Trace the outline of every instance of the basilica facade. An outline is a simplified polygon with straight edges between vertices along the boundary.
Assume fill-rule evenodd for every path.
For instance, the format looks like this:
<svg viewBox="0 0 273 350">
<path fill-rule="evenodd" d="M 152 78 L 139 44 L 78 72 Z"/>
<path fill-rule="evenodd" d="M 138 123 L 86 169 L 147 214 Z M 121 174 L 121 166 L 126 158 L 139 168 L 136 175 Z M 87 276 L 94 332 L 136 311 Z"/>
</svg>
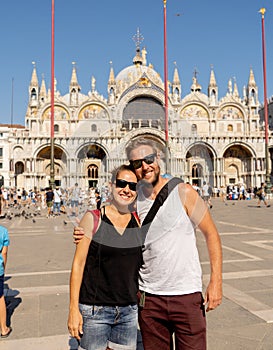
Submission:
<svg viewBox="0 0 273 350">
<path fill-rule="evenodd" d="M 133 63 L 115 75 L 114 66 L 110 66 L 107 97 L 100 95 L 96 89 L 96 81 L 92 76 L 90 90 L 84 95 L 78 82 L 76 66 L 73 64 L 68 94 L 61 95 L 55 82 L 54 121 L 54 171 L 56 184 L 64 188 L 73 186 L 77 182 L 82 189 L 99 186 L 109 181 L 112 168 L 126 161 L 125 148 L 129 141 L 138 137 L 146 137 L 157 141 L 162 147 L 162 169 L 191 183 L 200 184 L 205 181 L 216 187 L 243 183 L 247 187 L 259 186 L 265 179 L 265 136 L 263 120 L 259 113 L 260 105 L 254 73 L 250 68 L 249 78 L 243 90 L 243 96 L 240 96 L 236 82 L 229 80 L 226 95 L 221 98 L 218 94 L 218 87 L 213 68 L 211 71 L 206 93 L 204 94 L 195 74 L 187 93 L 183 91 L 177 67 L 174 68 L 172 81 L 168 83 L 168 125 L 165 125 L 165 106 L 164 83 L 152 64 L 147 64 L 147 51 L 137 46 Z M 50 137 L 51 123 L 51 92 L 46 87 L 44 78 L 39 82 L 36 66 L 34 64 L 29 89 L 29 101 L 25 117 L 25 127 L 4 125 L 0 126 L 0 144 L 2 160 L 1 180 L 4 185 L 9 187 L 42 188 L 49 186 L 50 175 L 51 141 Z M 169 140 L 168 144 L 169 163 L 167 168 L 164 156 L 166 126 L 168 130 Z M 273 137 L 269 135 L 269 167 L 272 175 Z"/>
</svg>

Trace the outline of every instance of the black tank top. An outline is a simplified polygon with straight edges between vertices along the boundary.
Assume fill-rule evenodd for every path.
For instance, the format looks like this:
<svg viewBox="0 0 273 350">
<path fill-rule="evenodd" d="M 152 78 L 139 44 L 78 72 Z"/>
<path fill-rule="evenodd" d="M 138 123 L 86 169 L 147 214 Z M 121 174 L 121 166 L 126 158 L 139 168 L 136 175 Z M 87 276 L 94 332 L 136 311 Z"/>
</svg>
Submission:
<svg viewBox="0 0 273 350">
<path fill-rule="evenodd" d="M 142 254 L 140 234 L 140 229 L 133 214 L 122 236 L 118 233 L 104 212 L 101 223 L 90 244 L 84 270 L 79 299 L 80 303 L 90 305 L 96 305 L 121 306 L 137 303 L 138 279 L 138 272 L 142 262 Z"/>
</svg>

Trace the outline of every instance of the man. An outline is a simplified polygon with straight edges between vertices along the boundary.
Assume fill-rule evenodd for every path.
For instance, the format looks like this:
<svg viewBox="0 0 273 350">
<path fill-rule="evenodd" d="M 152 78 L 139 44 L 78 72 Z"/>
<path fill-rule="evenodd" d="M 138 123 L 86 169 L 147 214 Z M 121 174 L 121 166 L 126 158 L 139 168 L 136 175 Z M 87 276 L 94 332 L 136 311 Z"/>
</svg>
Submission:
<svg viewBox="0 0 273 350">
<path fill-rule="evenodd" d="M 214 310 L 222 301 L 222 254 L 220 238 L 209 212 L 208 208 L 202 199 L 190 184 L 181 183 L 174 188 L 158 211 L 147 232 L 143 248 L 143 264 L 140 271 L 139 287 L 140 291 L 139 314 L 139 321 L 145 350 L 172 350 L 172 335 L 175 334 L 175 350 L 191 349 L 200 350 L 206 350 L 206 326 L 205 311 Z M 151 140 L 140 138 L 131 142 L 126 149 L 127 156 L 139 182 L 138 194 L 136 206 L 142 224 L 144 219 L 160 191 L 170 179 L 160 176 L 160 158 L 158 146 Z M 204 299 L 202 295 L 202 275 L 195 237 L 195 228 L 199 228 L 204 235 L 206 240 L 211 266 L 211 272 L 210 281 L 206 289 Z M 74 232 L 74 240 L 78 234 Z"/>
<path fill-rule="evenodd" d="M 98 190 L 95 192 L 96 200 L 96 208 L 99 210 L 101 206 L 101 199 L 100 192 Z"/>
<path fill-rule="evenodd" d="M 78 216 L 79 212 L 79 206 L 80 194 L 80 190 L 78 186 L 78 183 L 75 183 L 75 185 L 71 192 L 71 216 Z M 75 206 L 75 210 L 74 212 L 74 208 Z"/>
<path fill-rule="evenodd" d="M 47 209 L 47 218 L 50 218 L 53 214 L 53 203 L 54 195 L 52 187 L 47 187 L 49 188 L 46 188 L 45 198 Z"/>
<path fill-rule="evenodd" d="M 211 208 L 213 207 L 211 202 L 211 198 L 212 190 L 209 184 L 206 183 L 206 181 L 203 182 L 202 191 L 202 196 L 204 200 L 210 209 Z"/>
<path fill-rule="evenodd" d="M 258 200 L 257 207 L 260 208 L 261 206 L 261 202 L 263 202 L 266 207 L 270 207 L 270 204 L 268 204 L 265 198 L 266 198 L 265 187 L 265 183 L 261 183 L 261 187 L 257 190 L 256 195 L 258 196 Z"/>
<path fill-rule="evenodd" d="M 206 350 L 206 333 L 205 306 L 207 311 L 214 310 L 222 301 L 222 254 L 220 238 L 207 207 L 196 191 L 188 184 L 181 183 L 175 187 L 159 210 L 148 230 L 143 251 L 143 265 L 140 271 L 140 279 L 139 286 L 142 296 L 139 314 L 139 321 L 145 350 L 170 350 L 172 334 L 175 333 L 175 350 L 189 349 Z M 142 182 L 138 191 L 137 210 L 142 223 L 160 190 L 170 180 L 160 176 L 159 151 L 154 141 L 141 138 L 132 141 L 127 147 L 126 152 L 137 177 Z M 202 297 L 202 290 L 201 269 L 195 241 L 195 230 L 197 226 L 205 236 L 211 265 L 211 275 L 209 284 L 205 292 L 204 301 Z"/>
<path fill-rule="evenodd" d="M 60 214 L 61 201 L 62 193 L 58 186 L 56 187 L 53 192 L 54 196 L 53 201 L 53 215 L 55 215 L 59 216 Z"/>
</svg>

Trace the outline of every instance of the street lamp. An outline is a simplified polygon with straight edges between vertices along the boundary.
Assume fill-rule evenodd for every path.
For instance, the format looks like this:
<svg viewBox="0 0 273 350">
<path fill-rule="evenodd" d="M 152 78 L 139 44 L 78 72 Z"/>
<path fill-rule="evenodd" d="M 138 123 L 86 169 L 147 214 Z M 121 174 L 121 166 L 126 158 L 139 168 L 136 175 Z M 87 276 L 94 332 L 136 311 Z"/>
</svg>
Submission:
<svg viewBox="0 0 273 350">
<path fill-rule="evenodd" d="M 163 0 L 164 10 L 164 87 L 165 107 L 165 152 L 166 170 L 166 174 L 170 173 L 169 172 L 170 161 L 169 148 L 169 144 L 168 123 L 168 72 L 167 51 L 167 18 L 166 20 L 167 15 L 166 14 L 167 0 Z"/>
<path fill-rule="evenodd" d="M 51 27 L 51 116 L 50 123 L 51 121 L 50 136 L 50 186 L 53 187 L 55 186 L 55 181 L 54 160 L 54 92 L 55 86 L 54 75 L 54 0 L 52 0 L 52 6 Z"/>
<path fill-rule="evenodd" d="M 265 8 L 261 8 L 258 13 L 261 13 L 262 35 L 262 45 L 263 67 L 263 71 L 264 93 L 264 111 L 265 133 L 265 157 L 266 177 L 265 181 L 266 185 L 266 192 L 270 194 L 271 186 L 269 167 L 269 151 L 268 146 L 269 142 L 268 135 L 268 112 L 267 91 L 266 70 L 266 53 L 265 36 L 264 17 L 266 10 Z"/>
</svg>

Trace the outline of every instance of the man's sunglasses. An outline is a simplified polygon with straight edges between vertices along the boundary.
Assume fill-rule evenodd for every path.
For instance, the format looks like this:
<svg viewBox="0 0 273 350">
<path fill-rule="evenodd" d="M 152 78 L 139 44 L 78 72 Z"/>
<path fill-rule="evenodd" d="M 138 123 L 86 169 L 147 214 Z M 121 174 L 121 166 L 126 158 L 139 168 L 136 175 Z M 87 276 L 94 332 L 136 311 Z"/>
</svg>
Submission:
<svg viewBox="0 0 273 350">
<path fill-rule="evenodd" d="M 128 185 L 130 190 L 132 191 L 136 191 L 137 182 L 129 182 L 125 180 L 120 179 L 116 179 L 116 183 L 115 181 L 116 187 L 120 188 L 124 188 Z"/>
<path fill-rule="evenodd" d="M 142 165 L 143 160 L 146 164 L 148 164 L 149 165 L 153 163 L 157 154 L 155 153 L 148 155 L 141 159 L 133 160 L 131 160 L 129 161 L 131 166 L 135 169 L 139 169 Z"/>
</svg>

